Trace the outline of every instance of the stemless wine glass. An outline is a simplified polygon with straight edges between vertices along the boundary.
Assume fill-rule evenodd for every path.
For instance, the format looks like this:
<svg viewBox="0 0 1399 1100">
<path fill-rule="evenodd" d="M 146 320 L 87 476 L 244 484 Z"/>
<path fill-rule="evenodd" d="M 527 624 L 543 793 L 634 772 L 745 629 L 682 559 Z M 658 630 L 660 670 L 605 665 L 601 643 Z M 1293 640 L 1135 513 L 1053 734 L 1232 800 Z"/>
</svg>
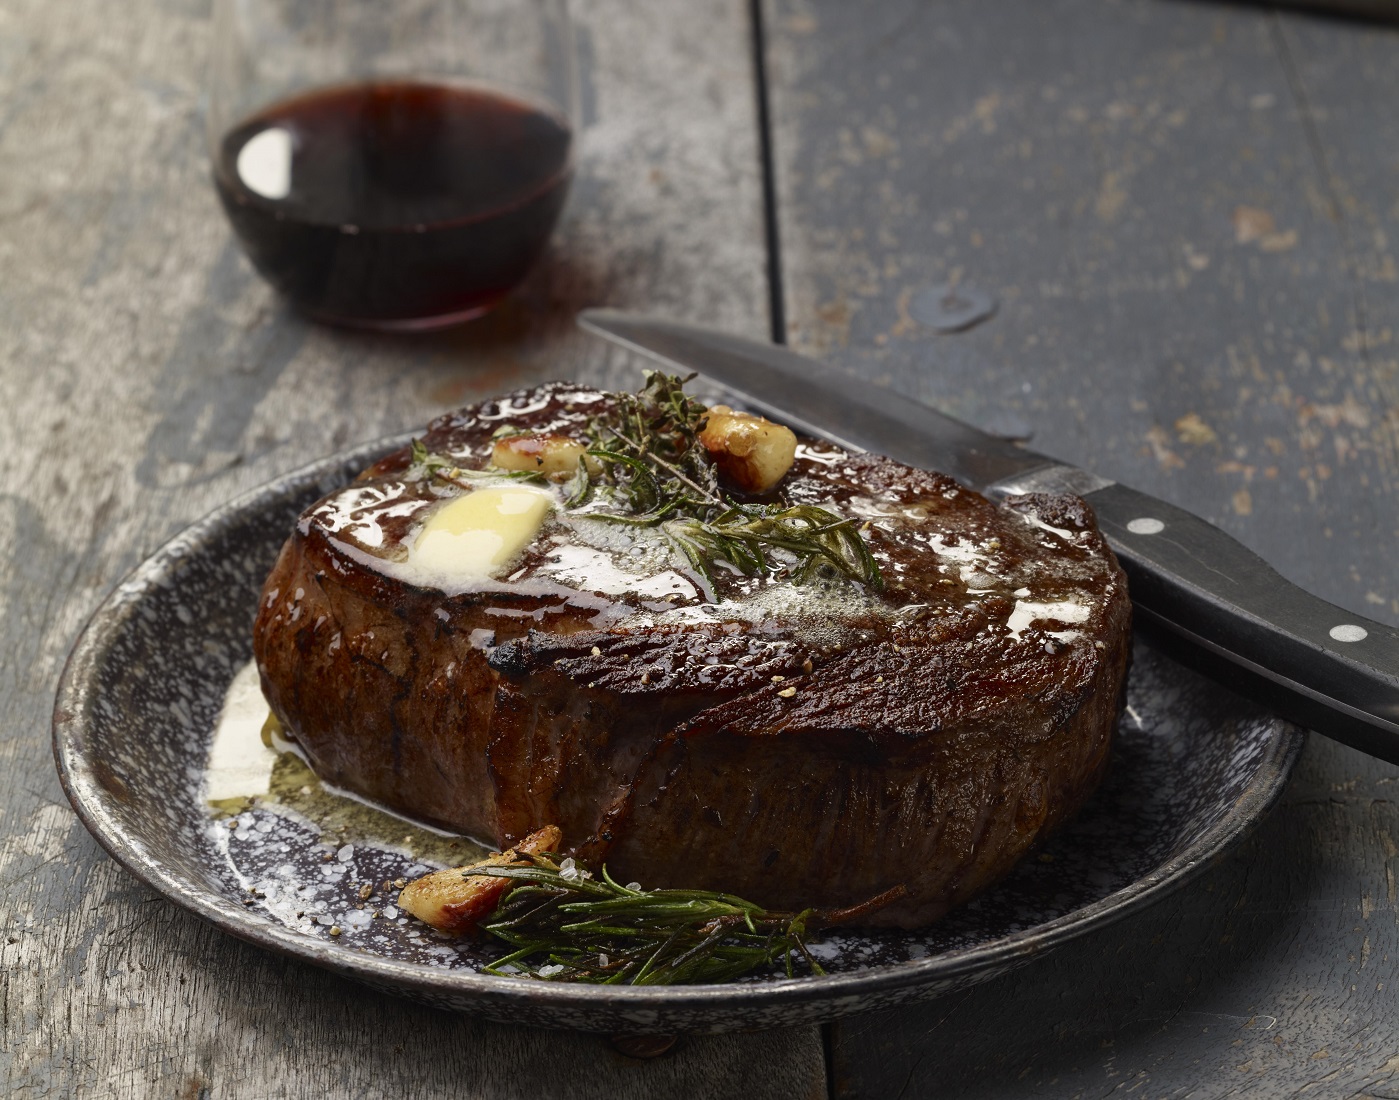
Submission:
<svg viewBox="0 0 1399 1100">
<path fill-rule="evenodd" d="M 432 329 L 463 321 L 489 310 L 519 282 L 542 253 L 562 208 L 572 170 L 572 142 L 577 98 L 572 32 L 565 0 L 215 0 L 215 36 L 209 138 L 215 185 L 234 230 L 256 268 L 300 309 L 328 322 L 383 329 Z"/>
</svg>

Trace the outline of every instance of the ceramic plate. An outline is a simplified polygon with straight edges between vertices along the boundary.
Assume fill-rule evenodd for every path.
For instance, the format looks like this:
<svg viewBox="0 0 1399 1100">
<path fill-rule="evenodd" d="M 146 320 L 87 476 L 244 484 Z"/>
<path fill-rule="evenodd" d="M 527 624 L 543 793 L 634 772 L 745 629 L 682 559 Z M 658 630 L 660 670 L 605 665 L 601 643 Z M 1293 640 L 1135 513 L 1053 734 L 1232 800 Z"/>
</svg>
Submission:
<svg viewBox="0 0 1399 1100">
<path fill-rule="evenodd" d="M 1139 644 L 1130 680 L 1129 703 L 1106 784 L 1077 820 L 994 890 L 925 932 L 838 933 L 813 945 L 828 976 L 753 979 L 727 985 L 671 988 L 606 988 L 495 977 L 478 973 L 490 945 L 449 941 L 395 910 L 387 883 L 474 853 L 474 847 L 365 811 L 325 791 L 289 757 L 277 781 L 280 798 L 211 802 L 208 770 L 212 736 L 231 682 L 250 660 L 251 625 L 262 582 L 299 511 L 408 437 L 325 460 L 252 492 L 185 531 L 133 572 L 97 611 L 70 657 L 59 688 L 54 720 L 55 753 L 66 792 L 87 827 L 114 858 L 162 894 L 235 936 L 418 1001 L 524 1024 L 613 1032 L 712 1032 L 813 1022 L 930 997 L 992 977 L 1162 898 L 1242 837 L 1277 799 L 1305 736 Z"/>
</svg>

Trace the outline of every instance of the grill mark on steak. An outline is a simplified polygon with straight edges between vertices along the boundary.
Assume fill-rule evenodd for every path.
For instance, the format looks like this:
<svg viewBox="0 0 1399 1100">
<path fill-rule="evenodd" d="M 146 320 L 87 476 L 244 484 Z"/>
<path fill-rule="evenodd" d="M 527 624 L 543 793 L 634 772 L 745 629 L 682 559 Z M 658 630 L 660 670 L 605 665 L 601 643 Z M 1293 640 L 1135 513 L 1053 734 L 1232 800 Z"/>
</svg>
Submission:
<svg viewBox="0 0 1399 1100">
<path fill-rule="evenodd" d="M 412 478 L 408 449 L 389 456 L 304 513 L 266 584 L 255 629 L 255 652 L 269 704 L 323 778 L 429 822 L 506 845 L 547 823 L 562 825 L 569 850 L 650 885 L 726 889 L 772 907 L 848 906 L 903 882 L 909 892 L 870 921 L 916 927 L 982 890 L 1081 804 L 1101 777 L 1126 678 L 1130 610 L 1123 578 L 1084 501 L 1039 493 L 994 505 L 945 477 L 805 439 L 782 489 L 786 499 L 856 515 L 888 583 L 878 594 L 840 577 L 798 589 L 781 580 L 721 575 L 712 604 L 699 585 L 661 600 L 560 571 L 561 546 L 583 543 L 617 564 L 617 572 L 689 568 L 648 533 L 641 534 L 644 563 L 626 557 L 616 527 L 557 513 L 504 580 L 434 587 L 413 581 L 406 544 L 431 508 L 455 490 Z M 576 385 L 555 382 L 438 418 L 423 437 L 428 450 L 480 469 L 500 426 L 575 434 L 612 399 Z"/>
</svg>

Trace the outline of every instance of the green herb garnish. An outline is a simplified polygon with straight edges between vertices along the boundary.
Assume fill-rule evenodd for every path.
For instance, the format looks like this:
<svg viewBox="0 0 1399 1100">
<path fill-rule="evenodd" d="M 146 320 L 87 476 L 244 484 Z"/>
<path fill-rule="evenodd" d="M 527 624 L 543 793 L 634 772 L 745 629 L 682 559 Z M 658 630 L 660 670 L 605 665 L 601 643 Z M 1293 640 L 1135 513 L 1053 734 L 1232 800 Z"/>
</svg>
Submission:
<svg viewBox="0 0 1399 1100">
<path fill-rule="evenodd" d="M 602 469 L 595 475 L 581 462 L 566 505 L 595 520 L 660 529 L 712 586 L 716 564 L 725 563 L 746 577 L 787 571 L 797 584 L 834 571 L 877 589 L 883 586 L 879 568 L 860 534 L 856 521 L 815 505 L 743 503 L 724 493 L 718 484 L 716 468 L 699 439 L 707 418 L 707 408 L 682 392 L 686 379 L 649 370 L 640 393 L 619 395 L 616 413 L 592 421 L 588 454 Z"/>
<path fill-rule="evenodd" d="M 484 968 L 495 975 L 602 984 L 661 985 L 727 981 L 765 966 L 781 966 L 790 978 L 801 963 L 812 975 L 825 973 L 807 947 L 808 930 L 857 919 L 903 895 L 902 885 L 852 909 L 825 913 L 810 909 L 797 913 L 770 912 L 733 895 L 697 890 L 642 890 L 637 884 L 619 885 L 603 867 L 598 877 L 553 853 L 521 855 L 528 865 L 485 865 L 461 870 L 464 877 L 483 875 L 517 880 L 481 928 L 515 949 Z"/>
<path fill-rule="evenodd" d="M 403 476 L 408 480 L 438 479 L 464 487 L 471 481 L 507 479 L 543 483 L 546 479 L 536 472 L 527 470 L 516 471 L 464 468 L 459 466 L 456 459 L 428 451 L 425 444 L 419 439 L 412 439 L 410 446 L 411 463 Z"/>
</svg>

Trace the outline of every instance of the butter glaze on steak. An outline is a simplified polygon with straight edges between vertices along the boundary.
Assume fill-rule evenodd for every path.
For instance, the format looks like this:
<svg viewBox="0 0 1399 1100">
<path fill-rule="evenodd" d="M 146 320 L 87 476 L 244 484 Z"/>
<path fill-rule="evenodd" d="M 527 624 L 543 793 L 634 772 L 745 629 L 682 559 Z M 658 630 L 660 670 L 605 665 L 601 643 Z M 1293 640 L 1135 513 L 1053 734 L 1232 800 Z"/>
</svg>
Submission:
<svg viewBox="0 0 1399 1100">
<path fill-rule="evenodd" d="M 724 575 L 714 592 L 654 535 L 624 529 L 557 511 L 505 580 L 462 584 L 414 575 L 404 544 L 449 488 L 409 478 L 410 454 L 393 454 L 304 513 L 265 585 L 255 628 L 255 652 L 267 701 L 323 778 L 418 818 L 506 846 L 545 824 L 559 824 L 569 850 L 647 885 L 723 889 L 773 908 L 848 907 L 903 882 L 909 893 L 867 922 L 917 928 L 993 883 L 1049 831 L 1076 812 L 1100 781 L 1121 703 L 1128 659 L 1130 606 L 1123 575 L 1084 503 L 1075 497 L 1031 495 L 997 506 L 943 476 L 806 439 L 780 489 L 788 499 L 866 518 L 864 536 L 887 581 L 878 594 L 840 576 L 809 585 Z M 428 450 L 483 469 L 502 425 L 569 433 L 612 406 L 607 394 L 556 382 L 440 417 L 423 437 Z"/>
</svg>

